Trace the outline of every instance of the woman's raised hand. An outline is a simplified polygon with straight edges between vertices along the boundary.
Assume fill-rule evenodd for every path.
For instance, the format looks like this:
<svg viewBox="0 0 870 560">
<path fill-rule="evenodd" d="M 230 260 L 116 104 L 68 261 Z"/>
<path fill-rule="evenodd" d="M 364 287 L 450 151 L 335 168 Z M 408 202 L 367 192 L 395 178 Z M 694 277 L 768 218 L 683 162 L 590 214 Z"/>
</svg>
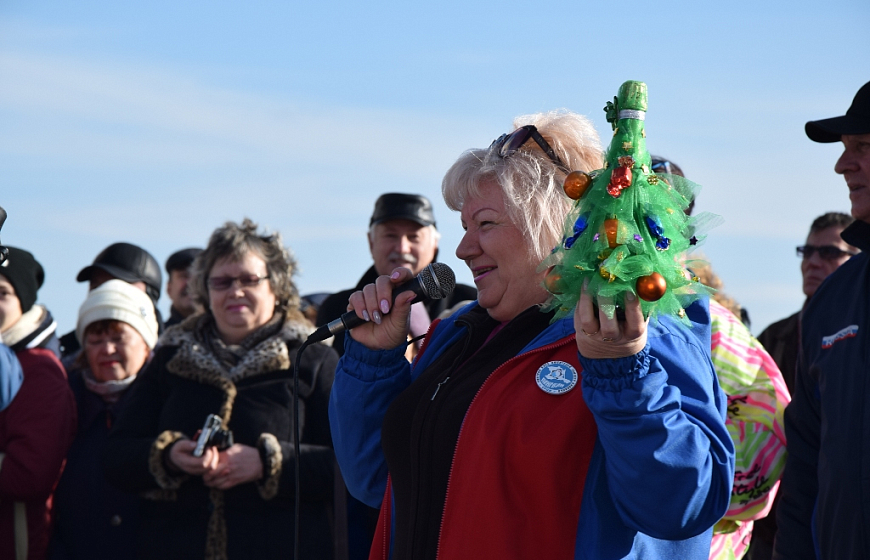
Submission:
<svg viewBox="0 0 870 560">
<path fill-rule="evenodd" d="M 355 292 L 350 296 L 347 309 L 368 322 L 349 331 L 353 339 L 371 349 L 376 350 L 392 349 L 406 343 L 410 317 L 410 307 L 415 296 L 413 292 L 409 291 L 398 294 L 393 302 L 393 287 L 413 279 L 413 271 L 401 267 L 393 270 L 392 274 L 379 276 L 374 284 L 368 284 L 361 290 Z"/>
<path fill-rule="evenodd" d="M 647 325 L 648 321 L 644 319 L 639 300 L 632 292 L 625 292 L 625 321 L 620 321 L 615 314 L 611 317 L 595 309 L 592 298 L 585 283 L 575 310 L 574 323 L 578 350 L 582 356 L 593 359 L 608 358 L 619 358 L 637 354 L 645 347 L 647 340 Z M 599 306 L 612 304 L 612 298 L 599 297 Z"/>
</svg>

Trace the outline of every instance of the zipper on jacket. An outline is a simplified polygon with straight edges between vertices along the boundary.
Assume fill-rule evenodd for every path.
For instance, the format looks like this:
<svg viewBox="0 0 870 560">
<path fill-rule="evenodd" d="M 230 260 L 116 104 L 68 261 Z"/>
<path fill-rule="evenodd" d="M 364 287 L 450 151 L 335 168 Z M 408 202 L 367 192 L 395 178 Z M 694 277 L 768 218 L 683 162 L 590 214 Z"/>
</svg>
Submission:
<svg viewBox="0 0 870 560">
<path fill-rule="evenodd" d="M 468 414 L 480 394 L 492 378 L 501 370 L 507 366 L 514 360 L 537 353 L 551 350 L 566 344 L 575 339 L 576 333 L 575 333 L 548 345 L 528 351 L 511 358 L 493 371 L 486 379 L 475 394 L 465 414 L 466 419 Z M 442 538 L 441 533 L 443 528 L 443 524 L 449 498 L 453 472 L 455 464 L 456 453 L 465 425 L 465 420 L 463 419 L 454 449 L 448 476 L 448 480 L 443 509 L 439 527 L 438 541 L 436 555 L 436 560 L 441 557 L 442 543 Z"/>
<path fill-rule="evenodd" d="M 438 393 L 442 385 L 446 383 L 450 378 L 450 376 L 447 376 L 447 377 L 437 384 L 437 386 L 430 399 L 430 401 L 434 401 L 434 399 Z"/>
</svg>

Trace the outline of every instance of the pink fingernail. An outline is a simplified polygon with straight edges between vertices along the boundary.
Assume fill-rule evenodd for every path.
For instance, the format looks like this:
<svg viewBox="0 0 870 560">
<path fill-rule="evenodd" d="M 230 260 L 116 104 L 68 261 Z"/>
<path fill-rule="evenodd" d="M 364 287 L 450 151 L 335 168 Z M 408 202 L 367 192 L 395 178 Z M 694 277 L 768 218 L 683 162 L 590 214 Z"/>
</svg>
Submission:
<svg viewBox="0 0 870 560">
<path fill-rule="evenodd" d="M 391 274 L 390 278 L 394 280 L 399 278 L 400 277 L 400 273 L 397 271 L 396 271 Z"/>
<path fill-rule="evenodd" d="M 385 314 L 389 312 L 389 302 L 384 299 L 380 301 L 380 307 L 381 311 Z"/>
<path fill-rule="evenodd" d="M 367 310 L 363 310 L 362 315 L 363 313 L 363 317 L 367 322 L 370 321 L 370 318 L 368 313 Z"/>
</svg>

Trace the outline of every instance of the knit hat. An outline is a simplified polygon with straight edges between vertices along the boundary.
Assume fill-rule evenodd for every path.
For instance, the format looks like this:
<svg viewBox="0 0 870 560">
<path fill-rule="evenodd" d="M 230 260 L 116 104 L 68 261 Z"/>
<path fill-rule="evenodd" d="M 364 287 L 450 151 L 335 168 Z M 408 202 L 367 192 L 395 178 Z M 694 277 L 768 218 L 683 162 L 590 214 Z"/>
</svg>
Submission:
<svg viewBox="0 0 870 560">
<path fill-rule="evenodd" d="M 102 320 L 117 320 L 128 324 L 138 331 L 149 347 L 153 349 L 157 341 L 158 335 L 158 326 L 153 304 L 151 300 L 146 293 L 128 283 L 121 280 L 110 280 L 89 292 L 87 298 L 80 308 L 76 330 L 76 335 L 80 343 L 84 345 L 84 334 L 86 329 L 90 324 Z"/>
<path fill-rule="evenodd" d="M 20 302 L 22 313 L 25 313 L 31 309 L 36 300 L 38 290 L 43 284 L 45 275 L 42 266 L 38 263 L 30 252 L 9 246 L 7 260 L 0 265 L 0 275 L 4 276 L 13 287 Z"/>
</svg>

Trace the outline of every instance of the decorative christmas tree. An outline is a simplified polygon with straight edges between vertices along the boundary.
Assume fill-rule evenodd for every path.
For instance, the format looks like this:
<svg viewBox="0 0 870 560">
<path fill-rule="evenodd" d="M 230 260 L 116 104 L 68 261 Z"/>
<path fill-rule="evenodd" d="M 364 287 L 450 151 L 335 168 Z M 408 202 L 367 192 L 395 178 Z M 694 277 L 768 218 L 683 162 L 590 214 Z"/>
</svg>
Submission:
<svg viewBox="0 0 870 560">
<path fill-rule="evenodd" d="M 651 159 L 646 147 L 644 120 L 647 107 L 647 88 L 644 82 L 627 81 L 620 88 L 617 97 L 604 108 L 615 132 L 607 152 L 604 169 L 588 173 L 573 171 L 564 179 L 565 194 L 576 201 L 566 220 L 563 239 L 538 269 L 552 268 L 544 283 L 552 295 L 548 308 L 557 310 L 557 319 L 572 312 L 579 298 L 581 288 L 586 281 L 596 304 L 601 296 L 613 298 L 613 303 L 599 304 L 601 311 L 610 316 L 623 305 L 625 292 L 634 292 L 640 299 L 644 315 L 672 314 L 684 319 L 686 305 L 712 291 L 685 269 L 687 250 L 700 241 L 701 230 L 715 222 L 708 213 L 693 219 L 684 213 L 696 193 L 698 186 L 678 176 L 653 173 L 650 168 Z"/>
</svg>

